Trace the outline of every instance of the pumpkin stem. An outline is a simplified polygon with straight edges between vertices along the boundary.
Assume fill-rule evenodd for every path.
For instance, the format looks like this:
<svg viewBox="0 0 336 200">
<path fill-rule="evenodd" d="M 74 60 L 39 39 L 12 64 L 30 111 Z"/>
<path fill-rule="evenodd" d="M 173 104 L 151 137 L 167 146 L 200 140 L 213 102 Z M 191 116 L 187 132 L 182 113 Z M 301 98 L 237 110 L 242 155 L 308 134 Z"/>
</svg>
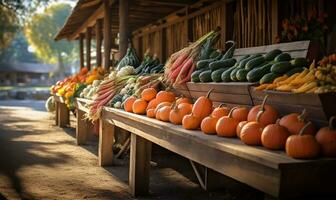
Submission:
<svg viewBox="0 0 336 200">
<path fill-rule="evenodd" d="M 214 89 L 213 88 L 209 90 L 206 96 L 206 98 L 209 98 L 211 93 Z"/>
<path fill-rule="evenodd" d="M 172 109 L 175 111 L 177 109 L 177 105 L 175 100 L 171 106 L 171 110 Z"/>
<path fill-rule="evenodd" d="M 331 118 L 330 116 L 329 123 L 329 128 L 332 130 L 334 130 L 333 121 L 334 123 L 335 117 L 336 116 L 332 116 Z"/>
<path fill-rule="evenodd" d="M 227 104 L 223 103 L 219 105 L 218 108 L 222 108 L 223 106 L 227 106 Z"/>
<path fill-rule="evenodd" d="M 303 109 L 302 113 L 298 116 L 298 120 L 301 122 L 304 122 L 305 121 L 306 113 L 306 109 Z"/>
<path fill-rule="evenodd" d="M 276 124 L 279 125 L 280 123 L 280 119 L 279 117 L 276 121 Z"/>
<path fill-rule="evenodd" d="M 264 109 L 267 99 L 268 99 L 268 95 L 265 95 L 265 96 L 261 105 L 259 111 L 265 111 L 265 107 Z"/>
<path fill-rule="evenodd" d="M 264 110 L 260 110 L 257 114 L 256 118 L 256 122 L 259 122 L 259 120 L 261 116 L 264 112 Z"/>
<path fill-rule="evenodd" d="M 234 110 L 238 108 L 239 107 L 233 107 L 230 111 L 228 115 L 229 118 L 232 118 L 232 114 Z"/>
<path fill-rule="evenodd" d="M 310 121 L 309 122 L 305 124 L 302 128 L 299 133 L 300 136 L 302 136 L 307 127 L 312 124 Z"/>
</svg>

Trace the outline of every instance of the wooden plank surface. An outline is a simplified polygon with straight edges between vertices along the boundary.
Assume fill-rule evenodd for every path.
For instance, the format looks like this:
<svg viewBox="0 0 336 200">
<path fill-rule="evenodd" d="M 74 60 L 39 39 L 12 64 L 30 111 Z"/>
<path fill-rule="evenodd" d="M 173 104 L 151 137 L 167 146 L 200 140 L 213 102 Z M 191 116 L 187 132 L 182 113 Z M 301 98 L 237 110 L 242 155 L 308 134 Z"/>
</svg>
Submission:
<svg viewBox="0 0 336 200">
<path fill-rule="evenodd" d="M 109 123 L 104 120 L 99 120 L 99 141 L 98 158 L 98 162 L 99 166 L 107 166 L 112 165 L 113 161 L 113 151 L 112 147 L 114 142 L 115 126 L 113 124 Z"/>
<path fill-rule="evenodd" d="M 220 83 L 216 83 L 212 82 L 206 83 L 196 83 L 188 82 L 187 85 L 188 90 L 193 91 L 198 91 L 207 92 L 211 89 L 213 89 L 213 92 L 219 92 L 229 94 L 249 94 L 249 87 L 256 84 L 252 83 L 244 83 L 238 82 Z"/>
<path fill-rule="evenodd" d="M 70 112 L 66 105 L 66 104 L 59 102 L 55 102 L 59 105 L 57 106 L 58 110 L 58 116 L 57 114 L 58 118 L 58 125 L 61 127 L 66 127 L 70 125 Z"/>
</svg>

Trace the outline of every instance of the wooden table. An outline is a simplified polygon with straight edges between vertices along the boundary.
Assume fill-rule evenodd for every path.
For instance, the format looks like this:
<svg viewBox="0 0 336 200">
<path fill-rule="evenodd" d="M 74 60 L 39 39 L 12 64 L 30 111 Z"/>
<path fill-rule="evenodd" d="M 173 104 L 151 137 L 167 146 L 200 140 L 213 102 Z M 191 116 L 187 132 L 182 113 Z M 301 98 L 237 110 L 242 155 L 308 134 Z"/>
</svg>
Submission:
<svg viewBox="0 0 336 200">
<path fill-rule="evenodd" d="M 93 123 L 90 120 L 86 119 L 85 114 L 89 112 L 89 110 L 88 105 L 94 101 L 82 98 L 76 98 L 75 103 L 77 111 L 76 116 L 77 121 L 76 132 L 76 141 L 77 145 L 81 145 L 86 144 L 88 140 L 89 140 L 93 137 L 94 127 Z"/>
<path fill-rule="evenodd" d="M 134 196 L 147 194 L 149 187 L 149 178 L 151 151 L 151 146 L 152 142 L 189 159 L 203 165 L 208 168 L 246 184 L 275 197 L 292 197 L 314 193 L 336 193 L 333 182 L 336 178 L 334 171 L 336 166 L 336 159 L 298 160 L 287 157 L 284 152 L 272 151 L 267 150 L 262 147 L 255 147 L 247 146 L 237 139 L 221 138 L 217 136 L 206 135 L 199 131 L 191 131 L 185 130 L 178 126 L 152 119 L 142 116 L 116 109 L 105 107 L 102 112 L 101 121 L 101 133 L 108 129 L 111 133 L 101 138 L 103 143 L 106 138 L 109 142 L 113 134 L 114 126 L 120 127 L 131 132 L 131 147 L 129 181 L 131 191 Z M 106 144 L 100 143 L 100 150 Z"/>
<path fill-rule="evenodd" d="M 56 112 L 55 120 L 55 125 L 59 126 L 60 127 L 65 127 L 69 125 L 70 125 L 70 112 L 68 108 L 65 103 L 65 99 L 63 97 L 56 95 L 54 95 L 55 105 L 55 114 Z"/>
</svg>

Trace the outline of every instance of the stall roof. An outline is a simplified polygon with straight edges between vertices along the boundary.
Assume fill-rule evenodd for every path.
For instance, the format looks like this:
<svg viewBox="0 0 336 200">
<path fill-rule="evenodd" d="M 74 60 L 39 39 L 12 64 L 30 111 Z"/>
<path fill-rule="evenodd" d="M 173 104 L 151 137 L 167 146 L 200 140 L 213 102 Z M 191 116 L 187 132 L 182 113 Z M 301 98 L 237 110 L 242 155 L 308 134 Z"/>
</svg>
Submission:
<svg viewBox="0 0 336 200">
<path fill-rule="evenodd" d="M 135 30 L 148 24 L 155 22 L 155 21 L 181 9 L 188 5 L 198 2 L 198 0 L 131 0 L 129 7 L 129 14 L 130 30 Z M 79 0 L 62 28 L 58 33 L 55 38 L 55 40 L 68 39 L 70 40 L 77 39 L 79 33 L 85 32 L 86 28 L 94 25 L 96 20 L 103 17 L 103 0 Z M 111 8 L 112 33 L 114 34 L 118 33 L 119 21 L 118 4 L 118 0 L 110 0 Z"/>
</svg>

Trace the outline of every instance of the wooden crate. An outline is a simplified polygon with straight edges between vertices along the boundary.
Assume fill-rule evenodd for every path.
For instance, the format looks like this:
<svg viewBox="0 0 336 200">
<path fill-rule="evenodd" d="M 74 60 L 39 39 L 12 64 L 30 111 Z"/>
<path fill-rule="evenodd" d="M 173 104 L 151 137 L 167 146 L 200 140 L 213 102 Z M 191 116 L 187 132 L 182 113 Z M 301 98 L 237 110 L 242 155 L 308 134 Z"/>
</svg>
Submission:
<svg viewBox="0 0 336 200">
<path fill-rule="evenodd" d="M 307 112 L 307 118 L 319 126 L 323 126 L 328 124 L 328 120 L 331 116 L 336 115 L 336 108 L 334 105 L 336 101 L 336 93 L 320 94 L 296 94 L 287 92 L 271 91 L 270 90 L 262 91 L 255 90 L 254 87 L 250 87 L 250 92 L 254 106 L 262 103 L 262 101 L 266 94 L 269 95 L 267 103 L 275 107 L 281 115 L 283 115 L 294 112 L 301 113 L 304 108 Z"/>
<path fill-rule="evenodd" d="M 56 113 L 55 120 L 55 125 L 59 126 L 60 127 L 65 127 L 70 125 L 70 112 L 68 108 L 65 103 L 65 99 L 63 97 L 56 95 L 54 95 L 55 105 L 55 115 Z"/>
</svg>

